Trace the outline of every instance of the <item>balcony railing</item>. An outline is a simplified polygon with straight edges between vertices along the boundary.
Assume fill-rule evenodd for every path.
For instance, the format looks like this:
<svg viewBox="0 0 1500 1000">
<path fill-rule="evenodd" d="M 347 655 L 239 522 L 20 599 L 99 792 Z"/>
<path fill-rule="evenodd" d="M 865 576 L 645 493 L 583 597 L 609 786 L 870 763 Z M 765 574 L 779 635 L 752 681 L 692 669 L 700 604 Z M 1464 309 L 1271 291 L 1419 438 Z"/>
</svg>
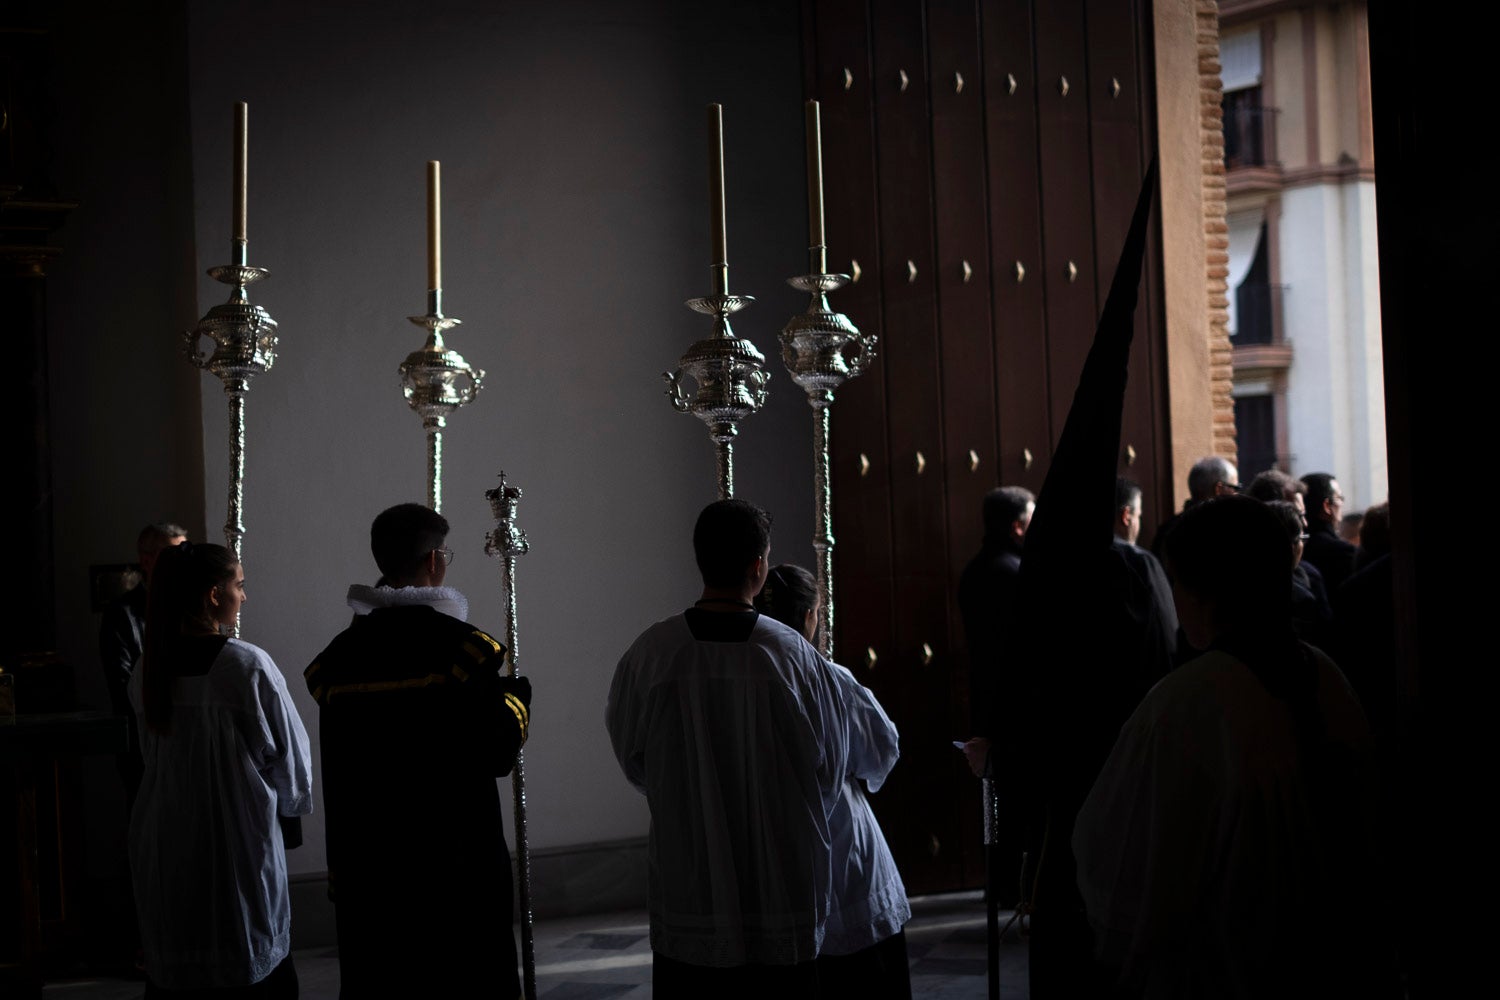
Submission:
<svg viewBox="0 0 1500 1000">
<path fill-rule="evenodd" d="M 1268 136 L 1275 125 L 1275 118 L 1280 109 L 1235 102 L 1232 95 L 1226 95 L 1223 110 L 1223 119 L 1226 169 L 1262 166 L 1268 165 L 1267 152 Z"/>
</svg>

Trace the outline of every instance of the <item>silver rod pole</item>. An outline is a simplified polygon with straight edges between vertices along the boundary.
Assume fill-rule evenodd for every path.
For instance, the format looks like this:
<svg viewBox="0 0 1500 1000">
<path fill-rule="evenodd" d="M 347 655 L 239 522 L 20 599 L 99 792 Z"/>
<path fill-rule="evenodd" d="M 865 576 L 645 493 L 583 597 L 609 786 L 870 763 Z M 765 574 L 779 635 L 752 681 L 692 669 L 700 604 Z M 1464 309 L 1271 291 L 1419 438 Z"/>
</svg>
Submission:
<svg viewBox="0 0 1500 1000">
<path fill-rule="evenodd" d="M 434 425 L 427 428 L 427 452 L 428 506 L 435 512 L 441 513 L 442 495 L 442 430 Z"/>
<path fill-rule="evenodd" d="M 228 514 L 224 529 L 227 546 L 236 558 L 240 559 L 242 539 L 244 535 L 243 514 L 243 496 L 245 432 L 244 399 L 244 385 L 230 382 L 224 386 L 228 397 L 230 474 L 228 492 Z"/>
<path fill-rule="evenodd" d="M 502 471 L 499 486 L 485 492 L 497 523 L 495 529 L 486 535 L 486 555 L 502 557 L 502 582 L 505 592 L 505 623 L 508 675 L 513 678 L 520 676 L 517 653 L 518 610 L 515 582 L 516 557 L 530 549 L 525 533 L 516 527 L 516 508 L 521 495 L 519 488 L 508 485 Z M 518 751 L 512 774 L 516 855 L 516 878 L 522 921 L 522 946 L 523 994 L 526 1000 L 535 1000 L 535 954 L 529 845 L 527 830 L 524 764 L 524 752 Z"/>
<path fill-rule="evenodd" d="M 716 472 L 718 495 L 718 499 L 722 500 L 734 498 L 733 440 L 729 437 L 716 438 Z"/>
<path fill-rule="evenodd" d="M 831 400 L 812 399 L 814 412 L 815 530 L 813 544 L 817 557 L 817 581 L 822 600 L 819 639 L 819 649 L 826 658 L 833 660 L 834 632 L 833 551 L 835 543 L 831 523 L 830 448 Z"/>
<path fill-rule="evenodd" d="M 523 978 L 523 994 L 527 1000 L 536 1000 L 535 967 L 534 920 L 531 899 L 531 873 L 527 827 L 524 764 L 524 750 L 518 752 L 512 777 L 518 892 L 521 915 L 521 935 Z M 517 664 L 517 605 L 515 585 L 515 554 L 506 554 L 503 565 L 504 586 L 506 593 L 506 608 L 505 612 L 509 675 L 513 677 L 519 676 Z"/>
<path fill-rule="evenodd" d="M 242 539 L 244 535 L 243 512 L 245 462 L 244 458 L 245 436 L 244 394 L 247 386 L 241 381 L 225 381 L 225 390 L 228 397 L 229 421 L 229 451 L 230 467 L 227 520 L 224 529 L 227 545 L 237 562 L 241 560 Z M 240 622 L 237 616 L 232 632 L 233 636 L 238 637 L 240 633 Z"/>
</svg>

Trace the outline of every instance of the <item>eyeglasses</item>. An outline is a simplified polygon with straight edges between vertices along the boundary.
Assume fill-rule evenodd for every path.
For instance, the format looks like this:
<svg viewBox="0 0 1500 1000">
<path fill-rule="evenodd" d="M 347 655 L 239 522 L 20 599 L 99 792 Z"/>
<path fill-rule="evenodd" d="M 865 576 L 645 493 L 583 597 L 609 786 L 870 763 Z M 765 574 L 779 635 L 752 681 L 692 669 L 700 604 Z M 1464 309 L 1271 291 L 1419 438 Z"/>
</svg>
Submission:
<svg viewBox="0 0 1500 1000">
<path fill-rule="evenodd" d="M 454 552 L 446 546 L 433 550 L 440 555 L 445 565 L 451 565 L 454 557 Z"/>
</svg>

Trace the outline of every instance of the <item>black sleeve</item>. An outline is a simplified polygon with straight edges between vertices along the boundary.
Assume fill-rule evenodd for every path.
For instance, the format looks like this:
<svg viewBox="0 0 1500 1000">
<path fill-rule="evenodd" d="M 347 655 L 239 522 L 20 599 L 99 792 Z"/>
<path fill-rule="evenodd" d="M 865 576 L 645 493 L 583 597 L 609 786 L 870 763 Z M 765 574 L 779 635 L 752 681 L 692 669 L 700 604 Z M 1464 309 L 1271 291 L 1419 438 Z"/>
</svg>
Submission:
<svg viewBox="0 0 1500 1000">
<path fill-rule="evenodd" d="M 101 662 L 113 710 L 117 716 L 131 716 L 131 711 L 126 690 L 137 653 L 135 634 L 124 601 L 114 601 L 105 607 L 100 626 L 99 645 Z"/>
<path fill-rule="evenodd" d="M 455 672 L 460 682 L 456 689 L 463 723 L 463 741 L 472 760 L 486 762 L 487 769 L 500 776 L 508 774 L 514 766 L 519 752 L 529 735 L 531 689 L 528 677 L 507 677 L 504 646 L 476 630 L 475 639 L 466 644 L 466 649 L 481 648 L 485 654 L 472 666 L 466 666 Z"/>
</svg>

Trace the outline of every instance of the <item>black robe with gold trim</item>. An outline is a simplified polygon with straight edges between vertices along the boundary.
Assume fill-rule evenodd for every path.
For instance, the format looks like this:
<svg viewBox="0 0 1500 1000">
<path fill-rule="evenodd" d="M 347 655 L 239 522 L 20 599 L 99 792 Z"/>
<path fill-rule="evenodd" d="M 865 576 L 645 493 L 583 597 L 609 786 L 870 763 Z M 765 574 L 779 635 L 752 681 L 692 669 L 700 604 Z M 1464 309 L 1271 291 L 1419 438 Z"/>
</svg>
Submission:
<svg viewBox="0 0 1500 1000">
<path fill-rule="evenodd" d="M 321 771 L 331 892 L 337 911 L 342 998 L 409 994 L 519 996 L 512 922 L 512 881 L 496 779 L 512 769 L 529 725 L 530 683 L 504 676 L 504 647 L 483 631 L 426 605 L 381 607 L 355 619 L 304 672 L 309 688 L 320 709 Z"/>
</svg>

